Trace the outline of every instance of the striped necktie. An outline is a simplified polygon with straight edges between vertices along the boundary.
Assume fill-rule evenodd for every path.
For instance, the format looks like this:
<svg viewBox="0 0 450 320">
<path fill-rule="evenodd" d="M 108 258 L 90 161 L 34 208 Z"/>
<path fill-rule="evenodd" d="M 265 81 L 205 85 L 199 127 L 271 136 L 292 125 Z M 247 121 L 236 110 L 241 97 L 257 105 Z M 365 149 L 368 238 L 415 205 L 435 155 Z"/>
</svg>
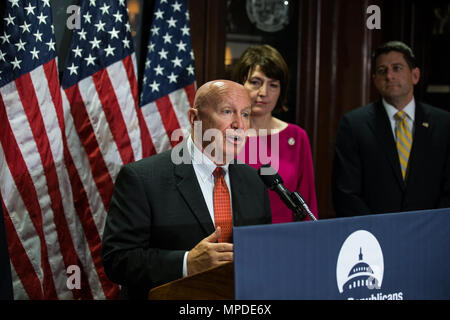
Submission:
<svg viewBox="0 0 450 320">
<path fill-rule="evenodd" d="M 218 167 L 214 170 L 213 174 L 216 180 L 213 193 L 215 226 L 221 226 L 221 235 L 218 242 L 223 242 L 232 243 L 232 221 L 231 204 L 229 191 L 226 182 L 224 178 L 224 173 L 222 168 Z"/>
<path fill-rule="evenodd" d="M 406 180 L 406 176 L 408 167 L 408 162 L 412 145 L 412 132 L 411 128 L 406 120 L 407 115 L 404 111 L 399 111 L 395 116 L 396 122 L 397 120 L 396 127 L 396 143 L 401 169 L 403 179 Z"/>
</svg>

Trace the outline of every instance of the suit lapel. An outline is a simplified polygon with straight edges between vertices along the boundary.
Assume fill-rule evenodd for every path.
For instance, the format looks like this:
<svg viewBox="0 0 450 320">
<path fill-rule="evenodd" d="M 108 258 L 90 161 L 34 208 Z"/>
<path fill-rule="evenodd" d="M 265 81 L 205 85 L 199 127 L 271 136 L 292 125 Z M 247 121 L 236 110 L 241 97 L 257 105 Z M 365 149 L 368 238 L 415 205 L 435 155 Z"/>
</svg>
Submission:
<svg viewBox="0 0 450 320">
<path fill-rule="evenodd" d="M 372 130 L 374 134 L 377 138 L 381 148 L 388 159 L 389 163 L 390 163 L 396 179 L 403 189 L 405 189 L 405 184 L 402 177 L 395 140 L 392 133 L 392 129 L 388 117 L 384 108 L 381 101 L 376 102 L 371 110 L 371 115 L 369 118 L 368 123 Z"/>
<path fill-rule="evenodd" d="M 430 125 L 428 117 L 424 110 L 423 106 L 419 103 L 416 102 L 416 108 L 414 125 L 413 142 L 410 156 L 409 161 L 409 171 L 407 179 L 407 182 L 411 181 L 413 175 L 414 175 L 421 170 L 421 167 L 427 153 L 426 151 L 427 147 L 427 142 L 430 129 L 429 128 Z"/>
<path fill-rule="evenodd" d="M 243 201 L 246 197 L 247 192 L 246 185 L 247 185 L 239 173 L 238 166 L 239 165 L 230 163 L 229 167 L 229 171 L 231 188 L 232 203 L 233 211 L 233 225 L 239 225 L 240 217 L 244 209 L 242 207 Z"/>
<path fill-rule="evenodd" d="M 174 172 L 177 189 L 178 189 L 181 195 L 188 205 L 192 213 L 197 219 L 205 231 L 207 235 L 213 233 L 215 229 L 208 209 L 204 199 L 192 164 L 174 164 Z M 242 204 L 247 194 L 246 184 L 239 172 L 237 164 L 230 163 L 229 168 L 231 195 L 232 199 L 233 219 L 235 225 L 240 225 L 239 221 L 243 211 Z M 180 148 L 184 151 L 187 148 L 181 144 L 174 148 Z"/>
<path fill-rule="evenodd" d="M 202 192 L 193 168 L 192 164 L 181 164 L 175 165 L 174 163 L 174 172 L 176 180 L 176 186 L 189 207 L 192 213 L 197 219 L 205 231 L 207 235 L 209 235 L 214 232 L 214 228 L 210 214 L 202 194 Z"/>
</svg>

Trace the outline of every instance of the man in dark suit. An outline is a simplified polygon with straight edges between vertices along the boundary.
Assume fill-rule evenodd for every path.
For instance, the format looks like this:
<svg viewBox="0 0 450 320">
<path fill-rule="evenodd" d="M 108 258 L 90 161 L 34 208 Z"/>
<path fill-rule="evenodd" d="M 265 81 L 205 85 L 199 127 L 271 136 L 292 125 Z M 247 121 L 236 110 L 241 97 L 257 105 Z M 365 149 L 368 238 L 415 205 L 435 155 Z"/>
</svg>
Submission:
<svg viewBox="0 0 450 320">
<path fill-rule="evenodd" d="M 270 205 L 267 190 L 254 169 L 244 164 L 230 163 L 245 143 L 245 134 L 249 124 L 251 101 L 244 87 L 234 82 L 223 80 L 208 82 L 197 90 L 193 108 L 188 111 L 192 135 L 172 150 L 124 166 L 117 178 L 103 236 L 102 258 L 106 273 L 111 280 L 122 285 L 122 298 L 146 298 L 149 289 L 176 279 L 203 271 L 211 267 L 233 260 L 232 225 L 236 226 L 271 223 Z M 219 181 L 225 194 L 216 198 Z M 230 213 L 227 219 L 216 215 L 223 210 Z M 212 176 L 221 171 L 224 175 Z"/>
<path fill-rule="evenodd" d="M 420 71 L 416 64 L 412 50 L 404 43 L 393 41 L 383 45 L 376 50 L 372 57 L 373 74 L 372 79 L 382 99 L 351 111 L 342 117 L 336 139 L 332 182 L 334 207 L 337 217 L 450 207 L 450 113 L 414 100 L 414 85 L 418 83 L 420 76 Z"/>
</svg>

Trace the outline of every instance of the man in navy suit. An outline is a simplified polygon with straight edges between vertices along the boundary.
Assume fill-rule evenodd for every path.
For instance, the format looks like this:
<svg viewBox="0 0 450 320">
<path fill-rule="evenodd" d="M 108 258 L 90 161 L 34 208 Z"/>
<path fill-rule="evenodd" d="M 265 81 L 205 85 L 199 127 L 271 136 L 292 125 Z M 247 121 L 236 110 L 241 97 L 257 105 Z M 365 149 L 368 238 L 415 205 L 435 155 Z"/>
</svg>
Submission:
<svg viewBox="0 0 450 320">
<path fill-rule="evenodd" d="M 414 100 L 414 87 L 420 79 L 420 71 L 416 64 L 413 52 L 405 43 L 393 41 L 380 46 L 372 56 L 373 82 L 381 96 L 380 100 L 351 111 L 342 117 L 336 139 L 332 181 L 333 201 L 337 217 L 450 207 L 450 113 Z"/>
<path fill-rule="evenodd" d="M 218 242 L 224 230 L 217 226 L 215 215 L 216 207 L 212 196 L 216 179 L 213 174 L 217 167 L 222 168 L 229 193 L 230 222 L 228 230 L 235 226 L 271 223 L 270 205 L 267 190 L 254 169 L 244 164 L 231 163 L 245 143 L 245 135 L 250 123 L 251 102 L 247 92 L 242 85 L 226 80 L 207 82 L 197 90 L 194 107 L 189 110 L 188 115 L 191 125 L 191 136 L 171 150 L 124 166 L 117 178 L 103 236 L 102 258 L 106 273 L 111 280 L 122 285 L 121 296 L 125 298 L 146 298 L 151 288 L 188 275 L 192 275 L 217 265 L 233 260 L 233 249 L 232 238 L 224 242 Z"/>
</svg>

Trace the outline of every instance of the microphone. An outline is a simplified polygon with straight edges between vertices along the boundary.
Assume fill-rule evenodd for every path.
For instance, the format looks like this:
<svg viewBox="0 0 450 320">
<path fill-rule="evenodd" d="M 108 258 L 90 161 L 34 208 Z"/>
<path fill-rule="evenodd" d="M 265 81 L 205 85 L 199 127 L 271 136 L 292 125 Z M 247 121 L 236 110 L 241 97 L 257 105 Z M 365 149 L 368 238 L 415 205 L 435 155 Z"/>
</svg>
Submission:
<svg viewBox="0 0 450 320">
<path fill-rule="evenodd" d="M 317 219 L 310 210 L 306 203 L 302 197 L 297 191 L 291 192 L 284 187 L 282 178 L 281 177 L 276 170 L 272 168 L 269 164 L 265 164 L 258 169 L 258 174 L 265 185 L 270 189 L 276 192 L 284 203 L 293 211 L 295 221 L 300 221 L 306 218 L 306 214 L 314 221 L 318 220 Z"/>
</svg>

